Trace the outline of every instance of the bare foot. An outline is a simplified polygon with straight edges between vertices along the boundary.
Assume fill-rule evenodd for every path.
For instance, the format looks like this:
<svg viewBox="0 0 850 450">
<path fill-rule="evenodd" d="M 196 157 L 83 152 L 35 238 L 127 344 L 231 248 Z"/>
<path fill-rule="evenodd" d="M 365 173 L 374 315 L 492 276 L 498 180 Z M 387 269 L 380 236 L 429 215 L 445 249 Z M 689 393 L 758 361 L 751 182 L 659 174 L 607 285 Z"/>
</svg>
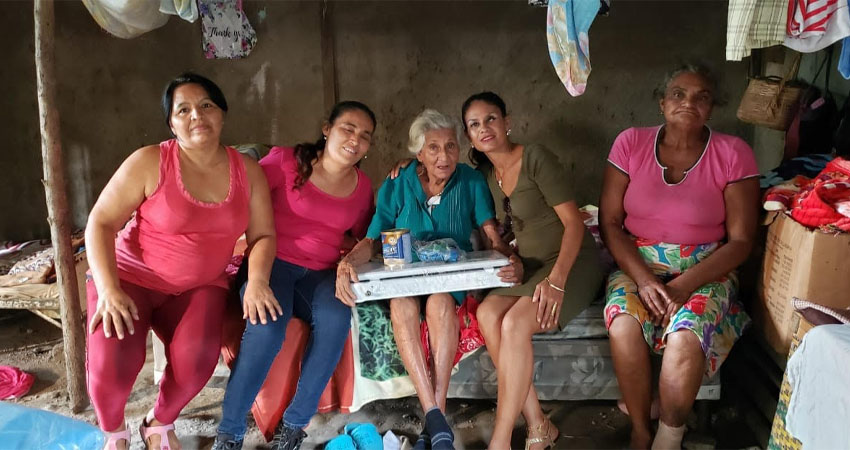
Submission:
<svg viewBox="0 0 850 450">
<path fill-rule="evenodd" d="M 161 450 L 161 434 L 155 433 L 150 435 L 145 442 L 147 450 Z M 167 432 L 168 440 L 168 448 L 171 450 L 181 450 L 182 446 L 173 429 Z M 146 416 L 145 421 L 147 427 L 161 426 L 165 424 L 155 419 L 149 420 Z"/>
</svg>

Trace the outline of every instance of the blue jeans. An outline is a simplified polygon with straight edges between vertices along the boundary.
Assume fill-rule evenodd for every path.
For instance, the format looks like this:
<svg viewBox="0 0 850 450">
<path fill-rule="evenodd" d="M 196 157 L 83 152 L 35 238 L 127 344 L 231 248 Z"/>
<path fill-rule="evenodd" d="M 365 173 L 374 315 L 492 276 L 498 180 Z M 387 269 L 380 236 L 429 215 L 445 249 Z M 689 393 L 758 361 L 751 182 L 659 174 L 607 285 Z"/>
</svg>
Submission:
<svg viewBox="0 0 850 450">
<path fill-rule="evenodd" d="M 273 361 L 279 352 L 285 337 L 288 321 L 293 315 L 311 325 L 311 332 L 304 354 L 301 367 L 301 374 L 294 397 L 283 415 L 283 422 L 288 426 L 298 428 L 305 427 L 315 413 L 321 396 L 340 359 L 350 328 L 351 309 L 335 298 L 335 271 L 331 269 L 318 271 L 305 268 L 275 258 L 270 278 L 270 286 L 283 311 L 283 315 L 275 321 L 268 320 L 266 325 L 259 323 L 253 325 L 247 320 L 239 353 L 233 365 L 222 405 L 222 419 L 218 432 L 232 435 L 240 440 L 246 432 L 246 416 L 269 371 Z M 239 296 L 244 296 L 246 284 L 242 284 Z"/>
</svg>

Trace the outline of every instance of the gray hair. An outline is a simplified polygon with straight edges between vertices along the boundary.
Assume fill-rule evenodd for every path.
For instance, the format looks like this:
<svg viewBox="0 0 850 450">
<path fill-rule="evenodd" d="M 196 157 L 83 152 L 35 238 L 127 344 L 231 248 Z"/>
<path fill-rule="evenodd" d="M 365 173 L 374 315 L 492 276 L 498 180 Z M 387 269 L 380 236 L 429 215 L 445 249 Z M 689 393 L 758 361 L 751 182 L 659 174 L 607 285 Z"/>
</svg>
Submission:
<svg viewBox="0 0 850 450">
<path fill-rule="evenodd" d="M 424 146 L 425 140 L 425 134 L 430 131 L 446 129 L 450 129 L 454 131 L 458 145 L 460 145 L 463 137 L 462 128 L 459 122 L 454 118 L 443 114 L 433 109 L 425 109 L 415 118 L 410 127 L 409 134 L 408 150 L 413 154 L 418 154 Z"/>
<path fill-rule="evenodd" d="M 720 87 L 720 82 L 719 78 L 715 72 L 707 66 L 703 64 L 690 62 L 686 62 L 678 65 L 666 73 L 664 79 L 653 91 L 654 98 L 657 100 L 663 99 L 670 84 L 675 78 L 684 73 L 692 73 L 701 76 L 712 90 L 713 106 L 721 106 L 726 104 L 724 97 L 719 91 Z"/>
</svg>

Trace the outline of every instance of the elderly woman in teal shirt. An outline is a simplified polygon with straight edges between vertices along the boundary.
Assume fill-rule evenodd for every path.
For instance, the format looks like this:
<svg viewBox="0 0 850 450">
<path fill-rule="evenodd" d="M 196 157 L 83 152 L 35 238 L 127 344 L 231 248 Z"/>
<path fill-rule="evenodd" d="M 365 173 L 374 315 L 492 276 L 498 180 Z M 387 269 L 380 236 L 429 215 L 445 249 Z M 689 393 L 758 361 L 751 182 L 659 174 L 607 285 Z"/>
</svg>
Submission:
<svg viewBox="0 0 850 450">
<path fill-rule="evenodd" d="M 396 228 L 407 228 L 416 240 L 452 238 L 466 251 L 472 251 L 471 235 L 477 230 L 483 230 L 485 246 L 498 250 L 510 258 L 511 263 L 498 273 L 504 281 L 514 283 L 522 281 L 522 266 L 520 260 L 501 239 L 496 228 L 494 208 L 488 185 L 482 174 L 466 164 L 458 163 L 462 129 L 458 122 L 434 110 L 428 109 L 419 114 L 410 126 L 408 150 L 417 158 L 395 178 L 386 180 L 378 191 L 375 212 L 366 236 L 339 264 L 336 288 L 337 296 L 345 300 L 355 298 L 349 283 L 357 280 L 354 267 L 369 260 L 379 249 L 381 231 Z M 425 426 L 414 449 L 429 446 L 434 449 L 453 448 L 453 434 L 444 416 L 448 386 L 459 336 L 459 324 L 455 308 L 464 301 L 465 292 L 431 294 L 425 298 L 405 297 L 390 299 L 391 319 L 396 343 L 404 365 L 413 382 L 425 414 Z M 421 308 L 424 304 L 424 318 L 428 326 L 433 357 L 433 368 L 429 370 L 419 336 Z"/>
</svg>

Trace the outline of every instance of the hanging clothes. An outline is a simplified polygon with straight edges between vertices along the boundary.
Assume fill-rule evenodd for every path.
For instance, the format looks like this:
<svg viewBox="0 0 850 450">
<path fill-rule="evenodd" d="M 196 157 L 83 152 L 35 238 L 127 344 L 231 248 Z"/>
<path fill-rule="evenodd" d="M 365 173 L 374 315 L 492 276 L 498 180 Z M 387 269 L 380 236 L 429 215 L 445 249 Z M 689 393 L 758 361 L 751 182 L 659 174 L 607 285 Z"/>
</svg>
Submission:
<svg viewBox="0 0 850 450">
<path fill-rule="evenodd" d="M 788 13 L 788 0 L 730 0 L 728 9 L 726 59 L 732 61 L 738 61 L 750 55 L 752 49 L 783 44 L 785 38 Z"/>
<path fill-rule="evenodd" d="M 783 43 L 785 46 L 804 53 L 811 53 L 825 48 L 840 40 L 850 36 L 850 11 L 847 0 L 798 0 L 788 3 L 786 36 Z"/>
<path fill-rule="evenodd" d="M 557 74 L 571 96 L 578 96 L 584 93 L 591 68 L 590 64 L 588 31 L 593 21 L 601 9 L 600 2 L 584 0 L 549 0 L 547 16 L 547 39 L 550 58 Z"/>
<path fill-rule="evenodd" d="M 198 19 L 199 15 L 198 7 L 196 1 L 197 0 L 161 0 L 160 2 L 159 11 L 164 14 L 172 15 L 176 15 L 183 19 L 193 24 Z"/>
<path fill-rule="evenodd" d="M 161 13 L 158 4 L 149 0 L 82 0 L 84 5 L 100 27 L 116 37 L 130 39 L 162 26 L 168 21 L 169 16 Z"/>
<path fill-rule="evenodd" d="M 202 20 L 203 50 L 207 59 L 238 59 L 248 56 L 257 41 L 256 33 L 248 21 L 242 9 L 242 0 L 198 0 L 199 13 Z"/>
</svg>

